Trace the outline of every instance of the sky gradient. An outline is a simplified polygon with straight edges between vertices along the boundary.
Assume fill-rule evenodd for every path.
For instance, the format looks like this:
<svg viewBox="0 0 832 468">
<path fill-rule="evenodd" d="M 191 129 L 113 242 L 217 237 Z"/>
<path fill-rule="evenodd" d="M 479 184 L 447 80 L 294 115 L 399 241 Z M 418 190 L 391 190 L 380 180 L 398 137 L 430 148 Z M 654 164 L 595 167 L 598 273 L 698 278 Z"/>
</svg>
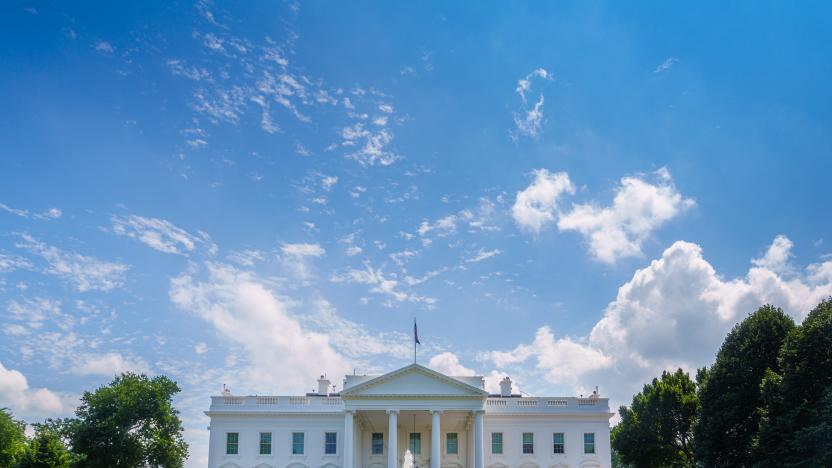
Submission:
<svg viewBox="0 0 832 468">
<path fill-rule="evenodd" d="M 179 399 L 194 467 L 206 464 L 208 397 L 227 385 L 236 393 L 283 394 L 310 391 L 320 373 L 331 375 L 385 372 L 412 361 L 411 320 L 420 322 L 419 362 L 445 372 L 483 374 L 492 390 L 504 374 L 530 395 L 587 394 L 595 386 L 617 406 L 665 368 L 707 366 L 732 326 L 763 303 L 772 303 L 799 320 L 832 290 L 829 177 L 832 166 L 832 12 L 827 2 L 769 2 L 623 5 L 614 2 L 442 3 L 145 2 L 134 4 L 11 1 L 0 6 L 0 142 L 0 404 L 29 421 L 72 414 L 80 394 L 127 370 L 172 376 L 183 387 Z"/>
</svg>

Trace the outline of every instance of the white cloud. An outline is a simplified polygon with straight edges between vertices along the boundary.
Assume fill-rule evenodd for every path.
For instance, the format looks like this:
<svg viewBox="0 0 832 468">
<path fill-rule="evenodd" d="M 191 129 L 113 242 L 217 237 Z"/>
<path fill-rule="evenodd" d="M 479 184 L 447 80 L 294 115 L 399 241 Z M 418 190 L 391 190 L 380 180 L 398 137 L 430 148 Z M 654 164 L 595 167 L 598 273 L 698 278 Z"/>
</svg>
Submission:
<svg viewBox="0 0 832 468">
<path fill-rule="evenodd" d="M 121 236 L 126 236 L 137 240 L 156 250 L 166 253 L 185 255 L 195 249 L 198 244 L 206 245 L 210 253 L 216 252 L 216 247 L 206 233 L 200 231 L 197 235 L 193 235 L 181 228 L 164 219 L 143 217 L 135 215 L 127 216 L 111 216 L 112 232 Z"/>
<path fill-rule="evenodd" d="M 293 244 L 285 243 L 281 247 L 284 266 L 295 275 L 298 279 L 307 280 L 313 276 L 307 257 L 311 257 L 315 258 L 324 256 L 326 252 L 319 244 L 305 243 L 297 243 Z"/>
<path fill-rule="evenodd" d="M 544 118 L 543 107 L 545 100 L 543 93 L 540 93 L 538 99 L 531 108 L 528 107 L 527 98 L 527 93 L 531 91 L 534 79 L 545 80 L 551 80 L 553 75 L 545 69 L 538 68 L 519 80 L 517 84 L 516 91 L 520 96 L 522 101 L 522 106 L 519 112 L 514 112 L 513 118 L 515 125 L 515 129 L 510 132 L 511 138 L 515 140 L 522 135 L 534 137 L 538 135 Z"/>
<path fill-rule="evenodd" d="M 673 57 L 669 57 L 654 70 L 654 73 L 661 73 L 670 70 L 674 64 L 679 60 Z"/>
<path fill-rule="evenodd" d="M 458 215 L 452 214 L 439 219 L 432 223 L 423 220 L 417 231 L 421 236 L 425 236 L 430 233 L 432 233 L 439 237 L 443 237 L 456 233 L 457 227 Z"/>
<path fill-rule="evenodd" d="M 166 61 L 172 75 L 178 76 L 182 76 L 195 81 L 210 80 L 211 76 L 209 72 L 206 69 L 193 66 L 189 66 L 181 60 L 177 59 L 170 59 Z"/>
<path fill-rule="evenodd" d="M 142 358 L 125 358 L 121 353 L 115 352 L 110 352 L 98 355 L 94 354 L 89 354 L 82 356 L 78 359 L 79 363 L 71 370 L 74 374 L 85 376 L 91 375 L 100 376 L 114 376 L 125 372 L 144 373 L 146 374 L 150 372 L 150 367 Z"/>
<path fill-rule="evenodd" d="M 428 367 L 446 375 L 455 376 L 471 376 L 476 375 L 476 371 L 465 367 L 460 363 L 457 355 L 450 352 L 444 352 L 434 356 L 429 360 Z"/>
<path fill-rule="evenodd" d="M 532 344 L 523 344 L 510 351 L 485 353 L 488 359 L 501 369 L 516 369 L 529 359 L 533 359 L 535 368 L 552 384 L 570 383 L 576 391 L 600 384 L 620 403 L 626 401 L 640 386 L 666 369 L 681 368 L 691 371 L 711 363 L 720 344 L 734 325 L 763 304 L 778 306 L 799 321 L 821 300 L 832 295 L 832 261 L 811 264 L 802 271 L 784 275 L 761 264 L 761 259 L 755 259 L 745 276 L 729 279 L 722 277 L 704 257 L 698 245 L 678 240 L 646 267 L 636 271 L 631 279 L 620 287 L 616 298 L 607 306 L 603 316 L 585 338 L 555 338 L 549 327 L 540 327 Z M 788 258 L 791 242 L 779 235 L 770 248 L 780 251 L 780 258 Z"/>
<path fill-rule="evenodd" d="M 22 257 L 10 254 L 6 254 L 0 251 L 0 273 L 7 273 L 15 270 L 32 268 L 32 264 L 26 259 Z"/>
<path fill-rule="evenodd" d="M 52 220 L 60 218 L 63 214 L 60 209 L 52 207 L 41 213 L 34 213 L 27 210 L 14 208 L 1 202 L 0 205 L 0 209 L 23 218 L 31 218 L 41 220 Z"/>
<path fill-rule="evenodd" d="M 512 208 L 512 217 L 519 226 L 538 234 L 544 226 L 554 222 L 559 198 L 564 194 L 574 194 L 575 188 L 566 172 L 551 173 L 546 169 L 538 169 L 533 172 L 534 180 L 527 188 L 517 193 L 515 202 Z"/>
<path fill-rule="evenodd" d="M 791 272 L 790 260 L 792 256 L 791 251 L 793 245 L 792 241 L 783 235 L 778 235 L 774 240 L 767 250 L 765 255 L 761 258 L 751 261 L 755 266 L 771 270 L 781 274 Z"/>
<path fill-rule="evenodd" d="M 170 298 L 175 305 L 194 314 L 212 326 L 225 339 L 240 347 L 245 354 L 232 357 L 245 363 L 236 374 L 240 381 L 228 383 L 236 388 L 243 387 L 243 391 L 258 392 L 301 393 L 309 388 L 316 376 L 325 373 L 332 375 L 342 375 L 351 368 L 346 359 L 334 350 L 328 336 L 304 329 L 299 322 L 288 314 L 286 305 L 260 280 L 250 273 L 241 271 L 227 265 L 207 263 L 208 278 L 204 280 L 197 280 L 192 273 L 185 273 L 171 280 Z M 281 363 L 276 369 L 274 363 Z"/>
<path fill-rule="evenodd" d="M 569 212 L 560 215 L 557 224 L 559 231 L 576 231 L 582 234 L 589 244 L 591 254 L 597 259 L 606 263 L 613 263 L 623 257 L 640 255 L 643 242 L 657 228 L 695 204 L 693 200 L 682 196 L 675 187 L 667 169 L 663 168 L 654 173 L 657 182 L 653 183 L 639 177 L 623 177 L 615 195 L 612 206 L 603 207 L 593 204 L 575 204 Z"/>
<path fill-rule="evenodd" d="M 323 176 L 321 179 L 321 185 L 324 190 L 328 191 L 330 190 L 336 185 L 338 181 L 338 177 L 336 176 Z"/>
<path fill-rule="evenodd" d="M 241 266 L 250 267 L 254 266 L 258 262 L 265 260 L 266 254 L 260 250 L 254 249 L 246 249 L 239 251 L 233 251 L 227 255 L 227 259 Z"/>
<path fill-rule="evenodd" d="M 342 146 L 347 147 L 356 148 L 355 150 L 347 154 L 347 157 L 354 160 L 364 166 L 371 166 L 378 164 L 385 166 L 391 165 L 400 159 L 400 156 L 388 148 L 393 139 L 393 134 L 385 128 L 381 128 L 372 130 L 368 130 L 363 124 L 359 122 L 350 127 L 346 127 L 341 130 Z"/>
<path fill-rule="evenodd" d="M 106 54 L 111 54 L 115 52 L 115 47 L 110 44 L 109 42 L 105 41 L 99 41 L 94 45 L 94 49 L 98 52 Z"/>
<path fill-rule="evenodd" d="M 334 283 L 345 283 L 364 284 L 372 286 L 370 291 L 377 294 L 385 295 L 397 302 L 417 302 L 426 304 L 431 309 L 437 301 L 433 298 L 419 295 L 401 290 L 399 281 L 393 276 L 386 276 L 381 268 L 375 269 L 367 262 L 364 263 L 365 269 L 361 270 L 351 268 L 340 274 L 335 274 L 330 277 L 330 281 Z M 388 305 L 392 305 L 391 301 Z"/>
<path fill-rule="evenodd" d="M 19 370 L 7 369 L 0 361 L 0 407 L 9 407 L 17 417 L 24 417 L 29 418 L 49 416 L 54 417 L 67 414 L 71 409 L 70 398 L 56 393 L 46 388 L 33 389 L 29 387 L 28 379 Z"/>
<path fill-rule="evenodd" d="M 129 267 L 124 264 L 102 261 L 95 258 L 72 252 L 67 252 L 39 241 L 27 234 L 20 234 L 24 242 L 17 243 L 17 247 L 25 249 L 42 257 L 48 263 L 44 273 L 55 275 L 73 284 L 78 291 L 83 292 L 92 290 L 107 291 L 123 285 L 124 281 L 124 276 Z"/>
<path fill-rule="evenodd" d="M 465 261 L 470 263 L 479 262 L 498 255 L 502 253 L 502 251 L 498 249 L 491 250 L 487 250 L 480 248 L 477 253 L 477 254 L 470 258 Z"/>
</svg>

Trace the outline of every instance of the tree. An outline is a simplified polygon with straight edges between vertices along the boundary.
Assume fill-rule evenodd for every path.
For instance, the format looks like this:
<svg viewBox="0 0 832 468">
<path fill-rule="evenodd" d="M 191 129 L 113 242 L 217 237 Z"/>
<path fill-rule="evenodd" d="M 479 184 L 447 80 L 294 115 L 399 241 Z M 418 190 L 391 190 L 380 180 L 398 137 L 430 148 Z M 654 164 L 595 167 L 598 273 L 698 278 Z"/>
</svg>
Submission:
<svg viewBox="0 0 832 468">
<path fill-rule="evenodd" d="M 701 407 L 694 433 L 697 458 L 707 467 L 716 466 L 751 466 L 754 462 L 753 445 L 760 423 L 760 409 L 763 405 L 760 385 L 768 369 L 779 372 L 778 355 L 788 333 L 795 328 L 794 323 L 781 309 L 766 304 L 734 327 L 723 343 L 705 381 L 700 385 L 699 400 Z"/>
<path fill-rule="evenodd" d="M 25 455 L 16 468 L 71 468 L 74 458 L 66 446 L 59 433 L 52 428 L 49 424 L 35 424 L 36 432 L 33 438 L 29 442 L 28 450 Z"/>
<path fill-rule="evenodd" d="M 661 377 L 644 386 L 643 391 L 635 395 L 630 408 L 624 406 L 620 407 L 621 422 L 613 429 L 612 439 L 612 447 L 619 454 L 621 463 L 631 465 L 636 468 L 683 467 L 695 466 L 692 446 L 693 426 L 698 408 L 696 385 L 685 372 L 680 369 L 673 373 L 663 372 Z"/>
<path fill-rule="evenodd" d="M 9 410 L 5 408 L 0 408 L 0 467 L 7 467 L 12 466 L 21 459 L 26 450 L 26 440 L 24 432 L 25 428 L 25 423 L 15 420 Z"/>
<path fill-rule="evenodd" d="M 181 390 L 175 382 L 163 376 L 151 378 L 131 373 L 125 373 L 114 379 L 110 385 L 102 387 L 93 392 L 85 392 L 76 413 L 77 419 L 69 429 L 72 449 L 85 458 L 77 463 L 81 467 L 182 467 L 187 454 L 187 446 L 182 436 L 182 424 L 177 411 L 172 404 L 172 397 Z"/>
<path fill-rule="evenodd" d="M 779 356 L 780 372 L 768 371 L 762 383 L 764 406 L 761 410 L 761 425 L 756 447 L 759 458 L 757 466 L 764 467 L 784 466 L 799 467 L 832 466 L 832 387 L 832 299 L 827 299 L 812 310 L 800 326 L 792 330 L 785 340 Z"/>
</svg>

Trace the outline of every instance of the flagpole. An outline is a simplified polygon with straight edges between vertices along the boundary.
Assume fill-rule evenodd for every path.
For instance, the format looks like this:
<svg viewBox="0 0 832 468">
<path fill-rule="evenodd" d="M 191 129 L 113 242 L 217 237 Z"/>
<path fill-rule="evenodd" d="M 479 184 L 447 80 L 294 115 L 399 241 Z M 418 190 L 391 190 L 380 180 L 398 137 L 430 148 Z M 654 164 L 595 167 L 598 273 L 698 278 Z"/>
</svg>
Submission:
<svg viewBox="0 0 832 468">
<path fill-rule="evenodd" d="M 414 316 L 414 345 L 413 343 L 414 349 L 414 364 L 416 363 L 417 359 L 417 354 L 416 356 L 417 350 L 417 346 L 416 327 L 416 320 Z"/>
</svg>

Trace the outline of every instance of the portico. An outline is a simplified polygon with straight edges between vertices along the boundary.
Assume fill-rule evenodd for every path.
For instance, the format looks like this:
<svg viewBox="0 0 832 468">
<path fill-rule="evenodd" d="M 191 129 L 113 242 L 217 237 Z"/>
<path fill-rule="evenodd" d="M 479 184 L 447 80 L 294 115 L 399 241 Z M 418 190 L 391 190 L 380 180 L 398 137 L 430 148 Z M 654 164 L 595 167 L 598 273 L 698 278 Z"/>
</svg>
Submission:
<svg viewBox="0 0 832 468">
<path fill-rule="evenodd" d="M 423 468 L 455 467 L 460 468 L 483 468 L 483 425 L 482 421 L 487 393 L 481 388 L 459 379 L 449 377 L 417 364 L 412 364 L 391 373 L 368 379 L 363 376 L 348 376 L 341 394 L 346 414 L 344 433 L 344 468 L 370 467 L 375 468 L 402 468 L 407 451 L 413 456 L 414 465 Z M 379 437 L 384 442 L 379 446 Z"/>
</svg>

